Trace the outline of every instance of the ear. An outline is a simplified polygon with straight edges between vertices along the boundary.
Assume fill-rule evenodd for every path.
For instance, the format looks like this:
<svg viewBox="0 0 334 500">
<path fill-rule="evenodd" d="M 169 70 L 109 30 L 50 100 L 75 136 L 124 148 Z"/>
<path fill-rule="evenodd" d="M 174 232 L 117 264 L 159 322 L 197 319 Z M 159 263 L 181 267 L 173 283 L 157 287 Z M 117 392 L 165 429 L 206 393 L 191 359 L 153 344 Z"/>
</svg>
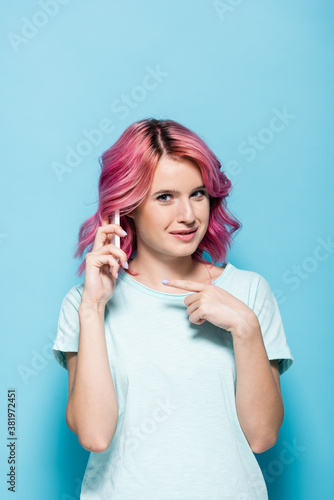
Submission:
<svg viewBox="0 0 334 500">
<path fill-rule="evenodd" d="M 135 209 L 130 212 L 126 214 L 126 216 L 133 219 L 135 217 L 135 213 L 136 209 Z"/>
<path fill-rule="evenodd" d="M 110 224 L 108 223 L 112 223 L 112 220 L 109 222 L 110 217 L 109 216 L 105 216 L 102 221 L 102 225 L 104 226 Z"/>
</svg>

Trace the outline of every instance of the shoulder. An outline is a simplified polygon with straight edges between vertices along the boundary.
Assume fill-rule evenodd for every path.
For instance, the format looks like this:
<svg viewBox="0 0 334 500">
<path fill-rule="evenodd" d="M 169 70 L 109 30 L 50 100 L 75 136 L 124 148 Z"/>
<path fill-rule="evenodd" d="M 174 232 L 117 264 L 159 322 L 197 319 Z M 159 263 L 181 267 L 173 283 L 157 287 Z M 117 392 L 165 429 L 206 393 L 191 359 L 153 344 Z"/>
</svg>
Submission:
<svg viewBox="0 0 334 500">
<path fill-rule="evenodd" d="M 84 283 L 80 283 L 72 287 L 70 291 L 74 294 L 76 294 L 80 296 L 80 298 L 81 298 L 84 286 Z"/>
<path fill-rule="evenodd" d="M 76 306 L 78 306 L 81 302 L 82 290 L 83 292 L 84 284 L 82 283 L 75 285 L 67 291 L 67 292 L 63 298 L 62 303 L 62 305 L 66 305 L 67 303 L 71 303 Z"/>
<path fill-rule="evenodd" d="M 226 286 L 231 290 L 231 293 L 242 298 L 247 305 L 253 309 L 256 303 L 261 303 L 268 299 L 272 300 L 273 294 L 270 284 L 264 276 L 255 270 L 248 270 L 236 267 L 232 263 L 228 272 L 228 277 Z"/>
<path fill-rule="evenodd" d="M 256 288 L 260 282 L 265 280 L 263 276 L 257 272 L 252 270 L 248 270 L 237 267 L 231 263 L 229 263 L 230 270 L 230 274 L 235 284 L 240 284 L 243 286 L 251 286 Z"/>
</svg>

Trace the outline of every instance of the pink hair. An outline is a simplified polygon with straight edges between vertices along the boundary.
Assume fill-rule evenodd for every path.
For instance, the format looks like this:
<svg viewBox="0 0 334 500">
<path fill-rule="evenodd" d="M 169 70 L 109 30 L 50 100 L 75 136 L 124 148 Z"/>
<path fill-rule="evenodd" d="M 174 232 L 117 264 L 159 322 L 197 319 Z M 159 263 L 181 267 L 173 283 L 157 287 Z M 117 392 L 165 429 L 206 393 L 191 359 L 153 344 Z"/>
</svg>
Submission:
<svg viewBox="0 0 334 500">
<path fill-rule="evenodd" d="M 211 256 L 213 263 L 224 262 L 227 254 L 227 249 L 231 248 L 232 234 L 242 227 L 242 223 L 231 214 L 226 206 L 226 200 L 232 188 L 231 182 L 221 170 L 221 164 L 216 156 L 199 136 L 181 124 L 171 120 L 143 119 L 130 125 L 113 145 L 103 153 L 99 159 L 101 170 L 99 181 L 99 202 L 97 212 L 81 224 L 79 232 L 77 247 L 73 257 L 81 257 L 86 249 L 91 252 L 98 227 L 106 216 L 113 217 L 116 210 L 120 210 L 120 224 L 128 234 L 120 239 L 122 250 L 126 253 L 128 262 L 137 248 L 134 220 L 126 215 L 143 202 L 149 192 L 158 162 L 163 157 L 174 160 L 187 159 L 196 164 L 201 170 L 203 181 L 210 195 L 210 214 L 207 232 L 192 256 L 200 262 L 207 263 L 202 256 L 204 250 Z M 78 268 L 77 275 L 81 276 L 85 268 L 85 259 Z M 132 275 L 139 274 L 129 271 Z"/>
</svg>

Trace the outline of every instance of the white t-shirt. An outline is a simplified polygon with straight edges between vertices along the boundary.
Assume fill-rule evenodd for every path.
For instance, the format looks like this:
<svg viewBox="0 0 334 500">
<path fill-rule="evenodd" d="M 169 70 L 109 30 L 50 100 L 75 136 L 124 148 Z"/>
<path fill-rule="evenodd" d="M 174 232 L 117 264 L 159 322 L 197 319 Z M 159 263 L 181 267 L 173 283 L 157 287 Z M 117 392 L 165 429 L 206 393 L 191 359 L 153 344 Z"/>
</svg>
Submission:
<svg viewBox="0 0 334 500">
<path fill-rule="evenodd" d="M 239 423 L 235 406 L 236 368 L 231 334 L 207 321 L 198 326 L 190 322 L 183 299 L 190 294 L 170 294 L 151 289 L 139 283 L 122 270 L 117 281 L 113 297 L 108 301 L 105 311 L 105 334 L 110 367 L 119 406 L 119 413 L 116 432 L 109 448 L 103 453 L 90 453 L 81 489 L 80 500 L 268 500 L 267 488 L 260 468 Z M 214 284 L 227 291 L 242 301 L 255 312 L 259 320 L 265 346 L 269 360 L 278 359 L 281 375 L 292 365 L 294 360 L 287 342 L 277 302 L 267 281 L 258 273 L 239 269 L 228 262 L 225 269 Z M 53 351 L 56 360 L 67 369 L 64 351 L 78 351 L 79 333 L 78 310 L 84 283 L 70 289 L 62 303 Z"/>
</svg>

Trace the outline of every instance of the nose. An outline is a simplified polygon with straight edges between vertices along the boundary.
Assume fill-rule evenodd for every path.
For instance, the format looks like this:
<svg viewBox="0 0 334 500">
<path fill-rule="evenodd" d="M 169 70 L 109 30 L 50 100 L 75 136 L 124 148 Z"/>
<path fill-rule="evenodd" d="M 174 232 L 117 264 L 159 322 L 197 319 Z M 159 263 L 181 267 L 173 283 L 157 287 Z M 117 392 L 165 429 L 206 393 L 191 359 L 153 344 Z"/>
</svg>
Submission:
<svg viewBox="0 0 334 500">
<path fill-rule="evenodd" d="M 188 200 L 184 201 L 180 200 L 177 206 L 177 221 L 178 223 L 182 223 L 191 224 L 195 222 L 196 218 L 191 202 Z"/>
</svg>

